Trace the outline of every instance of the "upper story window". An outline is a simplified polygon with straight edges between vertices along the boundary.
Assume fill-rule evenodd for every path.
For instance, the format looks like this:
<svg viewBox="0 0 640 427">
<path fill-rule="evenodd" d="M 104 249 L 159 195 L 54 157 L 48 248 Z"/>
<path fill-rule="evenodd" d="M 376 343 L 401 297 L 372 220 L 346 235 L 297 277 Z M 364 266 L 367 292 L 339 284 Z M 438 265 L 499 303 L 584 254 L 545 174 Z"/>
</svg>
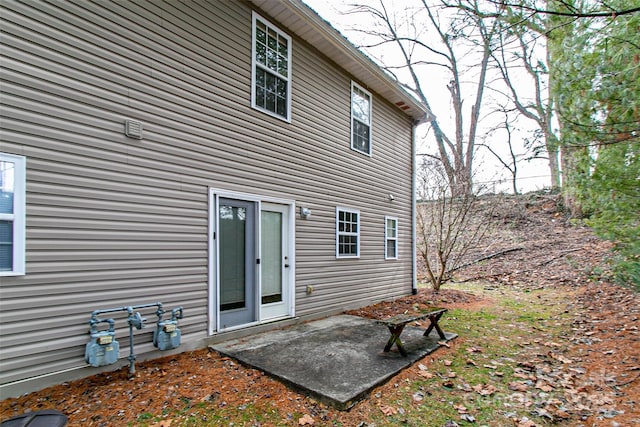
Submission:
<svg viewBox="0 0 640 427">
<path fill-rule="evenodd" d="M 291 77 L 291 38 L 254 12 L 253 17 L 252 82 L 252 107 L 284 120 L 290 121 Z"/>
<path fill-rule="evenodd" d="M 396 217 L 385 216 L 385 259 L 398 259 L 398 221 Z"/>
<path fill-rule="evenodd" d="M 351 88 L 351 148 L 364 154 L 371 155 L 371 101 L 371 94 L 352 81 Z"/>
<path fill-rule="evenodd" d="M 25 195 L 26 161 L 25 157 L 8 154 L 0 153 L 0 276 L 16 276 L 25 274 Z"/>
<path fill-rule="evenodd" d="M 360 254 L 360 247 L 359 243 L 360 231 L 360 214 L 358 210 L 336 207 L 336 258 L 358 258 Z"/>
</svg>

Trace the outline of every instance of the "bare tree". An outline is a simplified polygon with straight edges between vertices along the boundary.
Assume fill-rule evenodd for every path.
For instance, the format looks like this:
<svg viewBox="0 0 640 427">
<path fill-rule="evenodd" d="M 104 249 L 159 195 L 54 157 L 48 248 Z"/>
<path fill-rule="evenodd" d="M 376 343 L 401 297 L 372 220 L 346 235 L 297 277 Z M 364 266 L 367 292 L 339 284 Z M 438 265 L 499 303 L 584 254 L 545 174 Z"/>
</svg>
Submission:
<svg viewBox="0 0 640 427">
<path fill-rule="evenodd" d="M 489 139 L 496 140 L 495 134 L 502 129 L 507 136 L 504 140 L 508 149 L 508 159 L 505 159 L 493 146 L 496 144 L 484 143 L 477 144 L 488 150 L 509 172 L 511 176 L 511 181 L 513 194 L 518 194 L 517 182 L 518 164 L 522 156 L 516 154 L 513 137 L 515 131 L 514 122 L 516 119 L 510 110 L 503 108 L 501 111 L 504 115 L 502 122 L 495 126 L 486 133 L 483 138 L 485 140 Z"/>
<path fill-rule="evenodd" d="M 493 51 L 492 57 L 501 75 L 510 95 L 510 99 L 516 109 L 522 116 L 535 122 L 540 130 L 539 134 L 542 138 L 543 146 L 547 154 L 552 188 L 559 188 L 561 184 L 559 161 L 559 141 L 552 124 L 553 102 L 549 94 L 548 64 L 548 56 L 544 40 L 540 35 L 543 28 L 533 23 L 529 23 L 525 25 L 511 25 L 508 20 L 497 38 L 499 48 Z M 529 84 L 525 84 L 521 81 L 516 83 L 513 75 L 516 70 L 521 78 L 527 75 Z M 535 151 L 536 147 L 530 147 Z"/>
<path fill-rule="evenodd" d="M 448 178 L 442 163 L 429 157 L 423 157 L 418 178 L 418 195 L 419 199 L 416 213 L 418 234 L 418 252 L 424 265 L 425 275 L 435 291 L 439 291 L 442 285 L 451 279 L 451 274 L 464 263 L 466 255 L 472 250 L 477 248 L 478 244 L 489 228 L 491 223 L 488 219 L 492 217 L 491 204 L 488 208 L 480 203 L 480 199 L 470 191 L 463 191 L 456 195 L 452 195 L 448 182 Z"/>
<path fill-rule="evenodd" d="M 500 26 L 497 19 L 476 14 L 473 0 L 457 0 L 453 3 L 422 0 L 419 6 L 399 12 L 391 12 L 381 0 L 377 6 L 357 5 L 351 13 L 366 13 L 375 18 L 376 25 L 359 31 L 376 40 L 362 47 L 375 56 L 376 48 L 393 46 L 401 58 L 400 63 L 391 63 L 381 60 L 385 68 L 404 84 L 406 88 L 429 107 L 428 93 L 431 83 L 431 67 L 437 67 L 446 71 L 450 81 L 446 87 L 449 93 L 453 112 L 453 134 L 447 134 L 438 118 L 430 122 L 438 152 L 432 155 L 442 163 L 449 187 L 455 194 L 472 190 L 473 162 L 479 122 L 485 88 L 487 84 L 487 72 L 495 37 Z M 470 108 L 465 108 L 468 94 L 472 94 Z M 500 6 L 495 6 L 494 16 L 498 14 Z"/>
</svg>

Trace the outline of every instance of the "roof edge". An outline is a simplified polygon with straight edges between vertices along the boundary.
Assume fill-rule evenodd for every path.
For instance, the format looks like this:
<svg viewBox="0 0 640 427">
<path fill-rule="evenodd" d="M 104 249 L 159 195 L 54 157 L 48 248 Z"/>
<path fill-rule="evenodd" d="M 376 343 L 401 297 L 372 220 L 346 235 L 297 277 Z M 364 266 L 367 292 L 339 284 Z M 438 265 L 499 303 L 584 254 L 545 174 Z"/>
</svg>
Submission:
<svg viewBox="0 0 640 427">
<path fill-rule="evenodd" d="M 295 24 L 299 18 L 312 26 L 314 36 L 320 37 L 322 43 L 311 43 L 314 47 L 339 65 L 368 87 L 395 105 L 418 123 L 428 122 L 435 118 L 432 112 L 422 103 L 409 93 L 393 78 L 368 56 L 354 45 L 335 28 L 315 11 L 301 0 L 248 0 L 253 4 L 280 21 L 287 29 L 308 42 L 310 37 L 307 26 L 304 32 L 297 30 Z"/>
</svg>

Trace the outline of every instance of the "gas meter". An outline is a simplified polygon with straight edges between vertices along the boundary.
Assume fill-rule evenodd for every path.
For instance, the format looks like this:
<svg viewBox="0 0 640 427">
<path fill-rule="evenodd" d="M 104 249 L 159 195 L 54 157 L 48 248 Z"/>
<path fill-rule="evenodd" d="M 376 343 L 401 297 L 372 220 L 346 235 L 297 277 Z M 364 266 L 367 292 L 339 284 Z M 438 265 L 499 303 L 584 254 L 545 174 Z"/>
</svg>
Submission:
<svg viewBox="0 0 640 427">
<path fill-rule="evenodd" d="M 182 307 L 172 309 L 172 316 L 171 320 L 159 320 L 157 323 L 157 327 L 154 332 L 153 343 L 159 350 L 168 350 L 176 348 L 181 344 L 181 332 L 178 326 L 178 319 L 182 319 Z"/>
<path fill-rule="evenodd" d="M 94 367 L 99 367 L 115 363 L 118 359 L 119 355 L 119 344 L 115 337 L 115 323 L 113 319 L 100 320 L 98 319 L 92 319 L 90 323 L 90 341 L 86 344 L 85 353 L 85 361 Z M 103 322 L 109 323 L 108 330 L 98 331 L 96 325 Z"/>
</svg>

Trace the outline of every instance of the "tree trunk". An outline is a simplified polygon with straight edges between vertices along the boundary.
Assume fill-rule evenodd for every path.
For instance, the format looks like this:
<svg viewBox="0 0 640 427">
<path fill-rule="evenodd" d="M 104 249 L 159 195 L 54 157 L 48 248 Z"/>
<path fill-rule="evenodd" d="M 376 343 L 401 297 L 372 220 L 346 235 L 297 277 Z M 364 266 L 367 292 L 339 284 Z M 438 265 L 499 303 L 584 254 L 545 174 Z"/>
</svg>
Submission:
<svg viewBox="0 0 640 427">
<path fill-rule="evenodd" d="M 586 178 L 589 172 L 585 165 L 588 164 L 588 152 L 586 147 L 579 147 L 568 145 L 564 145 L 561 149 L 563 176 L 562 192 L 564 205 L 569 212 L 572 218 L 583 218 L 583 213 L 582 204 L 579 193 L 579 180 Z"/>
<path fill-rule="evenodd" d="M 551 116 L 553 111 L 554 102 L 551 92 L 553 73 L 548 73 L 549 82 L 546 91 L 548 102 L 547 108 L 541 110 L 544 121 L 544 130 L 545 146 L 548 154 L 549 160 L 548 159 L 551 178 L 551 187 L 554 189 L 560 189 L 562 184 L 561 177 L 561 173 L 558 162 L 559 148 L 559 140 L 552 128 Z M 549 66 L 551 63 L 551 54 L 549 49 L 547 46 L 546 53 L 546 61 Z"/>
<path fill-rule="evenodd" d="M 551 187 L 554 189 L 559 189 L 561 186 L 561 175 L 558 162 L 558 149 L 556 143 L 552 146 L 547 142 L 547 151 L 549 158 L 548 162 L 551 176 Z"/>
</svg>

